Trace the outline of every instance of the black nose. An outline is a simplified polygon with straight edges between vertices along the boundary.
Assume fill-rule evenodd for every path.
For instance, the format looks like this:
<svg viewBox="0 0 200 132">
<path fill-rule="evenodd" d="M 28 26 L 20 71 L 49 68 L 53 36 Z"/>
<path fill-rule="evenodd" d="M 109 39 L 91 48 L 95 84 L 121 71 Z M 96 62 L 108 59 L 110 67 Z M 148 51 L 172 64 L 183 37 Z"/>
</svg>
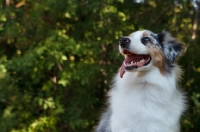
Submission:
<svg viewBox="0 0 200 132">
<path fill-rule="evenodd" d="M 119 42 L 120 46 L 123 48 L 127 47 L 127 45 L 128 47 L 131 41 L 129 38 L 125 37 L 124 37 L 120 39 Z"/>
</svg>

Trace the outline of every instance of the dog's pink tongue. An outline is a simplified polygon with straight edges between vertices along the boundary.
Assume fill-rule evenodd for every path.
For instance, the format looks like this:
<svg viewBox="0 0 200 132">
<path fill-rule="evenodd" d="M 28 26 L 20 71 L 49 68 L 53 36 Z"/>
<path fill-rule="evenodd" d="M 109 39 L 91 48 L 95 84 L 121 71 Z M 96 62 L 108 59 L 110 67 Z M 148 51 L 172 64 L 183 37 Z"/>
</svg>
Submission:
<svg viewBox="0 0 200 132">
<path fill-rule="evenodd" d="M 120 76 L 122 79 L 125 72 L 124 68 L 125 70 L 125 67 L 123 63 L 122 64 L 122 65 L 120 69 Z M 124 62 L 124 61 L 123 60 L 123 62 Z"/>
</svg>

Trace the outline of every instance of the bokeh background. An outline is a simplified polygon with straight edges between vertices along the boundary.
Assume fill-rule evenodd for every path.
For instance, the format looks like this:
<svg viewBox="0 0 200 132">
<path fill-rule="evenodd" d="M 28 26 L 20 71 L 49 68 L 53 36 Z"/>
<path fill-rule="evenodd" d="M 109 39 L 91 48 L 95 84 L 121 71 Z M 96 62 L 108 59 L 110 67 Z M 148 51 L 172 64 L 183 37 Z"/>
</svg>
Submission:
<svg viewBox="0 0 200 132">
<path fill-rule="evenodd" d="M 156 33 L 166 30 L 183 42 L 187 48 L 185 55 L 179 61 L 179 63 L 185 71 L 182 82 L 180 85 L 182 89 L 188 97 L 188 109 L 183 115 L 181 120 L 182 132 L 200 132 L 200 39 L 199 14 L 200 0 L 0 0 L 0 104 L 0 132 L 92 132 L 98 120 L 101 113 L 105 107 L 106 95 L 112 80 L 112 76 L 116 73 L 122 62 L 122 57 L 118 51 L 118 39 L 123 36 L 128 35 L 132 32 L 137 30 L 148 29 Z"/>
</svg>

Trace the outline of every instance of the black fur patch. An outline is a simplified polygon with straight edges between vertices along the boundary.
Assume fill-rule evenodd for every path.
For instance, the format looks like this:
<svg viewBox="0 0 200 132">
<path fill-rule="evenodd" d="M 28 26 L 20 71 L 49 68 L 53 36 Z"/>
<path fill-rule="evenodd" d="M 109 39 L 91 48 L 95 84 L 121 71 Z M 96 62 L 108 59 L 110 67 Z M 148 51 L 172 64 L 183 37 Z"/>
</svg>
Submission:
<svg viewBox="0 0 200 132">
<path fill-rule="evenodd" d="M 159 42 L 163 42 L 164 40 L 165 32 L 164 31 L 158 34 L 157 35 Z"/>
<path fill-rule="evenodd" d="M 162 37 L 162 36 L 157 35 L 155 34 L 151 34 L 152 37 L 156 40 L 157 40 L 158 43 L 156 44 L 160 46 L 158 47 L 162 47 L 160 48 L 163 49 L 163 44 L 161 40 L 163 40 Z M 160 37 L 161 37 L 161 38 L 160 38 Z"/>
</svg>

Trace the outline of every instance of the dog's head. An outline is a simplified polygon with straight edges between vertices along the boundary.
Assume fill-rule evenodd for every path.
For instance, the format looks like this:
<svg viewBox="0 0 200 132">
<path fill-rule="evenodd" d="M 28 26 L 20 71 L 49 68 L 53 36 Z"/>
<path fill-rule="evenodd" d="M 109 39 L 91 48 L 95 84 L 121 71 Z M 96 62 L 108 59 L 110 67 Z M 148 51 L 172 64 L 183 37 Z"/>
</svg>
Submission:
<svg viewBox="0 0 200 132">
<path fill-rule="evenodd" d="M 183 49 L 183 45 L 170 35 L 168 32 L 164 31 L 158 34 L 156 34 L 152 32 L 147 30 L 142 30 L 144 31 L 138 31 L 134 32 L 128 36 L 122 37 L 119 41 L 119 49 L 121 54 L 124 55 L 125 59 L 122 64 L 120 71 L 120 77 L 122 78 L 125 72 L 136 71 L 134 70 L 141 71 L 148 71 L 153 66 L 157 67 L 163 75 L 170 72 L 177 57 L 179 56 Z"/>
</svg>

